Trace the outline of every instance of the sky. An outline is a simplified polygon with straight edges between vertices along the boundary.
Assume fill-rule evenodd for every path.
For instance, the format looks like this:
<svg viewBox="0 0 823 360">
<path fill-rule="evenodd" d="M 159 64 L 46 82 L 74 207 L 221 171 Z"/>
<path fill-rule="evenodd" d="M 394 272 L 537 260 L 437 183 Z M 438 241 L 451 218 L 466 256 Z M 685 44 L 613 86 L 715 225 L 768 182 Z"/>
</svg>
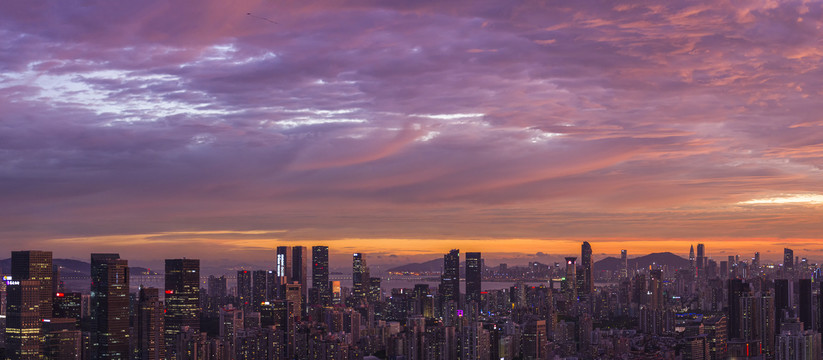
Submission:
<svg viewBox="0 0 823 360">
<path fill-rule="evenodd" d="M 823 3 L 811 1 L 365 1 L 148 1 L 133 2 L 91 1 L 5 1 L 0 8 L 0 249 L 52 249 L 57 257 L 87 259 L 89 253 L 115 251 L 136 262 L 183 256 L 213 261 L 269 262 L 278 245 L 328 245 L 342 263 L 353 252 L 368 253 L 373 264 L 433 259 L 452 248 L 483 252 L 491 262 L 578 254 L 582 240 L 591 242 L 597 258 L 629 250 L 630 255 L 669 250 L 686 257 L 690 244 L 705 243 L 709 257 L 760 252 L 765 259 L 779 259 L 786 245 L 798 256 L 821 260 L 823 225 L 823 43 Z"/>
</svg>

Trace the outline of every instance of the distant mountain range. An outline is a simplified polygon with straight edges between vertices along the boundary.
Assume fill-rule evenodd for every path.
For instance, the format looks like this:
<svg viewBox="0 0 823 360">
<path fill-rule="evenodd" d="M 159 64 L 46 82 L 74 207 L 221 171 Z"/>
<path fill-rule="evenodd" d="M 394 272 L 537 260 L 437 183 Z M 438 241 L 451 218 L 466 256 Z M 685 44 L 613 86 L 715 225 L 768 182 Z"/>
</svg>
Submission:
<svg viewBox="0 0 823 360">
<path fill-rule="evenodd" d="M 679 256 L 670 252 L 661 252 L 659 253 L 654 253 L 639 257 L 628 259 L 628 267 L 631 269 L 647 267 L 654 264 L 667 266 L 672 269 L 687 268 L 689 265 L 689 260 Z M 595 271 L 607 270 L 608 271 L 615 271 L 620 270 L 621 260 L 615 257 L 607 257 L 594 263 L 594 267 Z"/>
<path fill-rule="evenodd" d="M 639 257 L 628 259 L 629 269 L 647 267 L 653 264 L 664 265 L 674 269 L 689 267 L 689 260 L 669 252 L 662 252 L 660 253 L 654 253 Z M 412 263 L 392 268 L 387 270 L 388 272 L 413 273 L 434 273 L 442 271 L 443 263 L 443 259 L 441 258 L 419 263 Z M 615 257 L 607 257 L 594 263 L 594 267 L 595 271 L 607 270 L 608 271 L 616 271 L 620 269 L 620 259 Z M 461 274 L 463 271 L 464 263 L 461 263 Z"/>
<path fill-rule="evenodd" d="M 61 276 L 68 277 L 76 276 L 77 277 L 85 277 L 90 276 L 90 263 L 77 260 L 67 259 L 53 259 L 53 265 L 60 266 Z M 153 275 L 158 275 L 158 273 L 142 267 L 129 267 L 130 271 L 132 275 L 144 274 Z M 4 259 L 0 261 L 0 271 L 4 274 L 11 274 L 11 259 Z"/>
</svg>

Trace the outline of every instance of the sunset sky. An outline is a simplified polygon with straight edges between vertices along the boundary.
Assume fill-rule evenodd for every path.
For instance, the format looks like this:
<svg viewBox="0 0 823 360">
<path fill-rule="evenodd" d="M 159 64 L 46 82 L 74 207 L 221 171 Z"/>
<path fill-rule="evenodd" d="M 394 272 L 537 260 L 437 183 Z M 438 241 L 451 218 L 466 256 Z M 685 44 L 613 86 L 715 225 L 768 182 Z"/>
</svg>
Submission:
<svg viewBox="0 0 823 360">
<path fill-rule="evenodd" d="M 355 251 L 367 252 L 373 264 L 432 259 L 451 248 L 483 252 L 488 259 L 550 258 L 579 252 L 580 241 L 590 241 L 598 258 L 628 249 L 632 255 L 669 250 L 686 257 L 689 245 L 704 242 L 711 257 L 760 252 L 765 259 L 778 259 L 785 245 L 813 261 L 823 260 L 823 3 L 817 1 L 499 1 L 5 1 L 0 4 L 0 250 L 52 249 L 57 257 L 87 259 L 90 252 L 116 251 L 135 262 L 171 257 L 268 262 L 276 245 L 329 245 L 340 262 Z"/>
</svg>

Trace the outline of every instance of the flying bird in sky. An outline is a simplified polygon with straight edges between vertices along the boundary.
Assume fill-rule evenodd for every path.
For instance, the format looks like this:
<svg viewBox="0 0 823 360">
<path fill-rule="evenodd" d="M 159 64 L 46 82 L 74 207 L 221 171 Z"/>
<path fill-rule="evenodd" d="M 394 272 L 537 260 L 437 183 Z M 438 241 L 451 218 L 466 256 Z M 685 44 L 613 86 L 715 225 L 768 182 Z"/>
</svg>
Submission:
<svg viewBox="0 0 823 360">
<path fill-rule="evenodd" d="M 255 15 L 250 12 L 248 12 L 247 15 L 252 17 L 267 21 L 275 24 L 279 24 L 277 22 L 272 20 L 268 18 Z"/>
</svg>

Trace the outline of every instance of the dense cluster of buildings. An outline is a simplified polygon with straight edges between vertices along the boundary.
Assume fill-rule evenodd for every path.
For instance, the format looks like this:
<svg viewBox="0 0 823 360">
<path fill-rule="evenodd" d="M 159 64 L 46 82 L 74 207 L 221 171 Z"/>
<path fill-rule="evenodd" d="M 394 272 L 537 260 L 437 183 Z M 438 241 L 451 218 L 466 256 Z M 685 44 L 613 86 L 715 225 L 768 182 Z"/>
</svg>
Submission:
<svg viewBox="0 0 823 360">
<path fill-rule="evenodd" d="M 329 280 L 329 247 L 278 247 L 273 270 L 238 270 L 234 282 L 224 276 L 201 276 L 199 259 L 166 259 L 163 288 L 131 287 L 128 262 L 117 254 L 91 254 L 90 292 L 65 292 L 49 251 L 16 251 L 11 254 L 11 271 L 0 285 L 0 312 L 2 323 L 2 359 L 163 359 L 186 360 L 283 359 L 482 359 L 821 359 L 821 331 L 823 327 L 823 288 L 820 269 L 786 250 L 783 264 L 761 264 L 758 252 L 748 261 L 735 256 L 719 262 L 707 257 L 702 243 L 690 251 L 688 267 L 674 268 L 665 265 L 631 266 L 624 249 L 618 270 L 595 270 L 590 244 L 582 243 L 580 258 L 567 256 L 563 264 L 545 265 L 531 262 L 527 267 L 486 267 L 479 251 L 466 253 L 462 261 L 458 249 L 445 253 L 438 287 L 423 282 L 410 288 L 383 289 L 380 278 L 372 276 L 363 253 L 353 253 L 351 283 Z M 509 273 L 523 274 L 524 279 L 543 278 L 539 283 L 516 281 L 512 286 L 484 287 L 482 282 L 507 277 Z"/>
</svg>

